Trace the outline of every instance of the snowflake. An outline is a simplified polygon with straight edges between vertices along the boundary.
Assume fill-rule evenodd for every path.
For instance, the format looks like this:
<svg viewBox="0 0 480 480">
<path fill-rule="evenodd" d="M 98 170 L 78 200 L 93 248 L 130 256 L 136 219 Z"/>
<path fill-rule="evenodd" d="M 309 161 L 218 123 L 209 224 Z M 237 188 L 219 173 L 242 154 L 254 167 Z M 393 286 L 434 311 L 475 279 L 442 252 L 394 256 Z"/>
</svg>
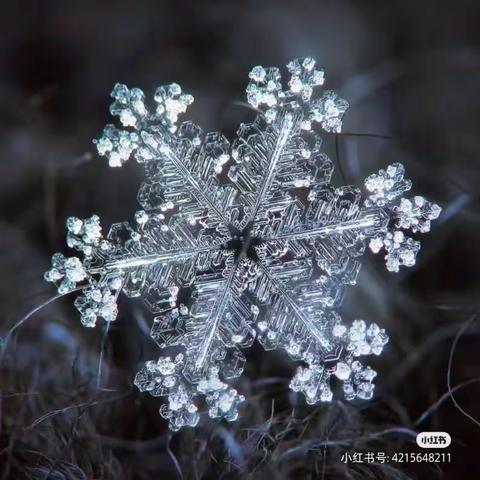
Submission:
<svg viewBox="0 0 480 480">
<path fill-rule="evenodd" d="M 400 266 L 412 266 L 421 244 L 403 232 L 429 232 L 431 220 L 439 216 L 441 208 L 421 197 L 404 198 L 412 183 L 404 177 L 404 167 L 397 163 L 365 179 L 365 194 L 353 186 L 331 187 L 333 163 L 320 149 L 318 127 L 328 132 L 339 132 L 348 103 L 331 91 L 316 92 L 324 83 L 324 71 L 316 68 L 312 57 L 290 61 L 288 86 L 283 88 L 279 68 L 254 67 L 249 76 L 247 100 L 260 113 L 252 124 L 242 124 L 232 145 L 221 133 L 205 133 L 192 122 L 177 122 L 194 99 L 176 84 L 159 87 L 154 96 L 154 109 L 146 105 L 143 91 L 117 84 L 112 93 L 111 114 L 120 118 L 123 129 L 109 124 L 95 144 L 100 155 L 106 157 L 111 167 L 119 167 L 133 158 L 144 167 L 145 177 L 137 196 L 142 209 L 135 213 L 135 225 L 115 223 L 104 238 L 98 216 L 83 220 L 71 216 L 67 221 L 67 245 L 83 253 L 83 259 L 55 254 L 45 279 L 56 284 L 60 293 L 82 289 L 75 303 L 85 327 L 94 327 L 99 317 L 108 323 L 116 319 L 118 293 L 142 298 L 154 316 L 151 335 L 160 347 L 175 353 L 146 363 L 135 378 L 136 387 L 153 395 L 169 397 L 159 411 L 173 430 L 199 422 L 198 397 L 203 396 L 210 416 L 234 421 L 244 397 L 226 382 L 241 375 L 246 359 L 241 351 L 257 339 L 266 350 L 283 348 L 293 360 L 303 362 L 290 384 L 293 391 L 304 393 L 308 404 L 332 400 L 331 380 L 342 381 L 345 399 L 371 399 L 376 371 L 358 361 L 361 356 L 380 354 L 388 339 L 384 329 L 357 319 L 348 327 L 337 312 L 345 286 L 355 284 L 360 267 L 359 259 L 367 244 L 374 253 L 384 250 L 387 270 L 398 271 Z"/>
</svg>

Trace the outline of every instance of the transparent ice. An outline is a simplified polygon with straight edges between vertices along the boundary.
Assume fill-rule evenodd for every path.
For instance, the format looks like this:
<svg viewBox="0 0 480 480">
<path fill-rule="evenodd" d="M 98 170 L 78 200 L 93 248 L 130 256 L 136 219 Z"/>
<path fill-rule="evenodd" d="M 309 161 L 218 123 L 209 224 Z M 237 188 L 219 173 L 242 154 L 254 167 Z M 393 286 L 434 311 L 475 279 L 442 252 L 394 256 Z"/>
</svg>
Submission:
<svg viewBox="0 0 480 480">
<path fill-rule="evenodd" d="M 112 93 L 111 115 L 119 117 L 121 126 L 107 125 L 101 137 L 95 141 L 98 152 L 113 168 L 133 159 L 144 166 L 145 178 L 137 195 L 141 208 L 135 215 L 135 224 L 116 223 L 105 236 L 96 215 L 84 220 L 72 217 L 67 220 L 67 244 L 82 255 L 68 258 L 56 253 L 45 279 L 55 283 L 62 294 L 81 287 L 82 291 L 75 301 L 83 325 L 93 328 L 98 320 L 115 321 L 119 293 L 142 298 L 154 316 L 152 336 L 159 346 L 173 353 L 147 362 L 134 379 L 138 389 L 168 398 L 159 411 L 173 430 L 198 424 L 201 395 L 211 418 L 237 419 L 239 405 L 245 398 L 227 383 L 242 374 L 246 357 L 242 353 L 256 338 L 266 350 L 284 349 L 294 361 L 302 362 L 289 387 L 304 394 L 309 404 L 332 400 L 332 382 L 341 382 L 346 400 L 372 398 L 376 371 L 360 362 L 360 356 L 380 355 L 389 338 L 382 328 L 358 319 L 347 325 L 336 311 L 346 285 L 354 285 L 360 268 L 360 258 L 367 245 L 375 253 L 382 251 L 389 271 L 413 265 L 421 244 L 405 232 L 429 232 L 431 221 L 439 216 L 440 208 L 422 197 L 404 198 L 411 185 L 399 163 L 366 178 L 364 192 L 353 186 L 334 187 L 330 183 L 334 164 L 321 150 L 321 139 L 316 131 L 339 132 L 348 103 L 331 91 L 317 92 L 324 83 L 324 73 L 310 57 L 288 63 L 289 79 L 284 87 L 279 68 L 254 67 L 248 77 L 247 100 L 260 113 L 252 124 L 242 124 L 232 145 L 221 133 L 205 133 L 192 122 L 178 122 L 194 99 L 175 83 L 157 89 L 151 106 L 146 104 L 143 91 L 117 84 Z"/>
</svg>

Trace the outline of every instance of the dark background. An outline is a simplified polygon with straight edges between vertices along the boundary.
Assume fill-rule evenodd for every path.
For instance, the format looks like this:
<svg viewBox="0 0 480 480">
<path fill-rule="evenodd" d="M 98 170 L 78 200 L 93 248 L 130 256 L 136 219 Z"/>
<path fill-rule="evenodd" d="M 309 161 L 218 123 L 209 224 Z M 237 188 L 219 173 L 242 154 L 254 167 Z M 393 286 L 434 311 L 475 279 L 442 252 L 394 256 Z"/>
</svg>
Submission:
<svg viewBox="0 0 480 480">
<path fill-rule="evenodd" d="M 262 478 L 342 478 L 479 478 L 480 407 L 479 309 L 479 156 L 480 58 L 478 1 L 269 1 L 90 2 L 2 2 L 0 30 L 0 334 L 4 340 L 9 329 L 27 313 L 55 294 L 53 287 L 41 280 L 53 251 L 64 251 L 64 219 L 71 214 L 82 218 L 98 212 L 104 225 L 133 217 L 141 174 L 133 161 L 122 169 L 109 169 L 104 160 L 96 157 L 91 141 L 108 121 L 109 92 L 117 80 L 152 93 L 157 85 L 176 81 L 196 97 L 189 116 L 206 130 L 218 129 L 232 137 L 238 123 L 252 117 L 243 103 L 248 70 L 257 64 L 282 66 L 297 56 L 313 55 L 326 70 L 326 88 L 333 88 L 352 103 L 342 130 L 349 135 L 335 136 L 324 134 L 326 150 L 341 166 L 347 181 L 359 186 L 366 175 L 395 161 L 402 161 L 417 193 L 437 202 L 445 209 L 429 235 L 424 236 L 416 267 L 394 275 L 385 271 L 381 259 L 368 254 L 357 286 L 348 290 L 343 311 L 346 318 L 364 318 L 386 327 L 391 337 L 385 356 L 368 361 L 379 373 L 375 401 L 366 404 L 338 402 L 310 409 L 286 387 L 295 367 L 285 356 L 255 348 L 248 352 L 248 366 L 237 386 L 247 398 L 237 424 L 221 424 L 202 419 L 199 427 L 171 435 L 157 412 L 161 400 L 147 397 L 132 387 L 132 377 L 142 362 L 159 354 L 148 335 L 150 320 L 138 303 L 120 299 L 120 316 L 106 337 L 100 327 L 94 330 L 82 329 L 69 297 L 42 308 L 15 331 L 2 354 L 0 448 L 0 479 L 51 479 Z M 343 452 L 418 452 L 413 435 L 422 430 L 448 431 L 452 437 L 451 464 L 345 464 L 340 461 Z M 458 342 L 450 363 L 452 394 L 463 413 L 455 406 L 446 386 L 449 360 L 456 335 Z M 100 351 L 104 353 L 101 383 L 96 385 Z"/>
</svg>

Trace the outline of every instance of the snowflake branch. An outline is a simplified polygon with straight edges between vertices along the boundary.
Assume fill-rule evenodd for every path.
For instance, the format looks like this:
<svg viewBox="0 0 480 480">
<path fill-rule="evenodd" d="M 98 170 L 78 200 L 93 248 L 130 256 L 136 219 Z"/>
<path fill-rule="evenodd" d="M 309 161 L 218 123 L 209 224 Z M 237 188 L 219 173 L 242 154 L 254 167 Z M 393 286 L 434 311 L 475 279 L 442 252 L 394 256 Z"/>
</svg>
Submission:
<svg viewBox="0 0 480 480">
<path fill-rule="evenodd" d="M 379 229 L 386 226 L 389 218 L 383 209 L 375 209 L 373 210 L 366 210 L 360 214 L 358 218 L 342 222 L 333 222 L 329 224 L 313 228 L 290 232 L 286 232 L 269 236 L 263 239 L 264 241 L 291 240 L 296 240 L 313 239 L 326 236 L 340 234 L 349 231 L 361 230 L 365 233 L 372 231 L 371 236 Z"/>
<path fill-rule="evenodd" d="M 292 133 L 294 130 L 299 120 L 299 116 L 298 114 L 294 116 L 291 112 L 287 112 L 282 119 L 281 122 L 274 148 L 268 163 L 268 169 L 263 177 L 260 190 L 257 195 L 254 207 L 250 216 L 250 221 L 254 221 L 260 208 L 263 203 L 265 195 L 269 190 L 275 177 L 276 170 L 285 148 L 291 140 L 293 135 Z"/>
<path fill-rule="evenodd" d="M 236 271 L 238 263 L 235 263 L 232 267 L 230 272 L 221 292 L 218 292 L 219 297 L 206 323 L 208 324 L 208 334 L 202 341 L 200 347 L 197 352 L 197 358 L 195 361 L 195 366 L 198 371 L 201 371 L 204 365 L 206 359 L 214 338 L 217 333 L 219 322 L 226 307 L 229 301 L 231 293 L 231 287 Z"/>
<path fill-rule="evenodd" d="M 219 246 L 200 247 L 193 249 L 178 249 L 166 251 L 158 254 L 152 254 L 135 256 L 130 258 L 109 261 L 99 267 L 94 267 L 87 270 L 88 273 L 92 275 L 104 273 L 105 270 L 110 271 L 118 271 L 125 270 L 152 265 L 159 263 L 168 263 L 188 259 L 202 253 L 214 252 L 220 250 Z"/>
<path fill-rule="evenodd" d="M 229 222 L 217 205 L 204 193 L 204 189 L 202 189 L 197 181 L 191 174 L 187 167 L 171 148 L 166 145 L 165 144 L 163 152 L 177 170 L 184 183 L 188 183 L 192 189 L 190 192 L 195 198 L 200 205 L 207 206 L 218 218 L 228 228 Z"/>
<path fill-rule="evenodd" d="M 310 333 L 314 336 L 322 348 L 327 348 L 331 347 L 331 344 L 322 331 L 312 321 L 308 316 L 304 314 L 299 306 L 289 293 L 282 283 L 271 274 L 268 268 L 264 265 L 262 261 L 258 260 L 256 264 L 261 272 L 265 275 L 273 286 L 275 292 L 280 295 L 282 299 L 291 309 L 297 318 L 301 320 L 308 329 Z"/>
</svg>

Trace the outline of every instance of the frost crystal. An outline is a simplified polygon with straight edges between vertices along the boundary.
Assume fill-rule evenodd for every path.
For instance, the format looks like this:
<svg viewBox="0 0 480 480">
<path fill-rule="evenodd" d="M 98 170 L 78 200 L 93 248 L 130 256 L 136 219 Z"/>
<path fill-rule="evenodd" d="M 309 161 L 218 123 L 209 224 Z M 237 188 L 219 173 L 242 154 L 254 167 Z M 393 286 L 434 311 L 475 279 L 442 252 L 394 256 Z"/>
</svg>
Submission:
<svg viewBox="0 0 480 480">
<path fill-rule="evenodd" d="M 330 132 L 339 132 L 348 103 L 332 91 L 316 92 L 324 82 L 324 74 L 310 57 L 288 63 L 290 77 L 285 88 L 278 68 L 254 67 L 248 76 L 247 99 L 260 113 L 252 124 L 242 124 L 232 145 L 221 133 L 205 133 L 193 123 L 177 121 L 194 99 L 176 84 L 157 88 L 153 107 L 146 104 L 143 91 L 117 84 L 112 93 L 111 115 L 118 116 L 123 129 L 109 124 L 96 144 L 99 155 L 105 156 L 112 167 L 119 167 L 133 158 L 144 167 L 145 179 L 137 195 L 141 208 L 135 215 L 134 225 L 115 223 L 104 239 L 97 215 L 85 220 L 72 217 L 67 220 L 67 244 L 82 253 L 83 259 L 55 254 L 45 279 L 56 284 L 60 293 L 83 288 L 75 303 L 84 325 L 92 328 L 100 318 L 110 323 L 117 317 L 117 297 L 121 291 L 131 297 L 141 297 L 154 315 L 152 337 L 160 346 L 178 354 L 147 362 L 135 378 L 136 387 L 153 395 L 169 397 L 159 411 L 173 430 L 199 422 L 199 397 L 203 395 L 210 417 L 236 420 L 243 397 L 226 382 L 241 375 L 245 360 L 242 351 L 257 338 L 266 350 L 283 348 L 292 359 L 303 363 L 290 383 L 292 390 L 304 393 L 309 404 L 332 400 L 332 383 L 341 382 L 346 400 L 372 398 L 376 372 L 359 361 L 360 356 L 380 355 L 389 338 L 381 328 L 357 319 L 348 327 L 337 313 L 345 286 L 355 284 L 360 267 L 359 259 L 368 244 L 373 253 L 384 251 L 387 269 L 394 271 L 414 265 L 420 244 L 404 232 L 429 232 L 431 220 L 439 216 L 440 208 L 419 196 L 408 199 L 402 196 L 412 187 L 399 163 L 366 178 L 365 194 L 351 185 L 338 188 L 329 185 L 334 165 L 320 149 L 321 141 L 314 127 Z"/>
</svg>

